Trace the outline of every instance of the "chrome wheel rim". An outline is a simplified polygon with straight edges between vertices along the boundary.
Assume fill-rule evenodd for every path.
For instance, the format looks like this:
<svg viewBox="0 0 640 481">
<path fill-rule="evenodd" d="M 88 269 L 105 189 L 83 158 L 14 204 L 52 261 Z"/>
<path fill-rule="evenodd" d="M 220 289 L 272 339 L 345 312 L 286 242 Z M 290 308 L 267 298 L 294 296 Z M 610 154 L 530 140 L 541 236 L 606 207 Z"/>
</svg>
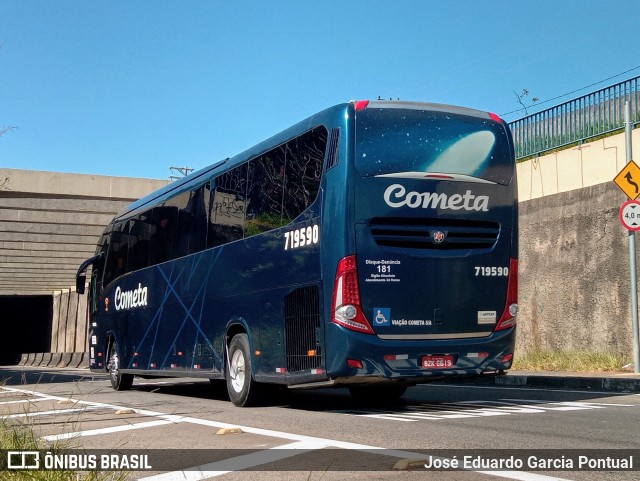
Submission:
<svg viewBox="0 0 640 481">
<path fill-rule="evenodd" d="M 119 369 L 119 362 L 117 352 L 114 350 L 111 355 L 109 361 L 109 370 L 110 376 L 113 381 L 117 381 Z"/>
<path fill-rule="evenodd" d="M 238 349 L 233 353 L 230 364 L 230 370 L 231 384 L 233 389 L 236 393 L 240 393 L 244 387 L 245 381 L 245 358 L 242 351 Z"/>
</svg>

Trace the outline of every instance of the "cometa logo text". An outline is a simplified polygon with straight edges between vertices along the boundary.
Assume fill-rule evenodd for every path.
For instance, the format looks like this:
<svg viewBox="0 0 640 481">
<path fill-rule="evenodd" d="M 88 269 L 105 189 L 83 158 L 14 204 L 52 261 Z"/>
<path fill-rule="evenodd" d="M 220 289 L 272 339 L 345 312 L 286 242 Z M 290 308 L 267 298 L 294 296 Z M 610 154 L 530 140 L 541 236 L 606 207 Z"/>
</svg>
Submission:
<svg viewBox="0 0 640 481">
<path fill-rule="evenodd" d="M 119 286 L 115 289 L 114 303 L 116 310 L 128 309 L 147 306 L 147 286 L 143 287 L 140 283 L 137 289 L 123 292 Z"/>
<path fill-rule="evenodd" d="M 469 211 L 488 211 L 489 196 L 483 195 L 474 195 L 469 189 L 463 194 L 454 194 L 449 196 L 444 193 L 414 192 L 407 192 L 404 186 L 397 184 L 393 184 L 386 189 L 384 195 L 385 202 L 392 208 L 399 208 L 405 206 L 412 208 L 439 208 L 443 210 L 459 210 L 461 209 Z"/>
</svg>

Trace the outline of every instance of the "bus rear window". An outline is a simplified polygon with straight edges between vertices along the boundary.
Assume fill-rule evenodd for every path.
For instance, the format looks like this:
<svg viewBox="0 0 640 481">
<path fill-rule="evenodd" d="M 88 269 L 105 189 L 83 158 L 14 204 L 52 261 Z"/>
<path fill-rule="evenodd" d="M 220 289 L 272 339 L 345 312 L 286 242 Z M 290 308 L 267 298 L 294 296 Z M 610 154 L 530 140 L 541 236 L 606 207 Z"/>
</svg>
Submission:
<svg viewBox="0 0 640 481">
<path fill-rule="evenodd" d="M 469 176 L 505 185 L 510 183 L 515 168 L 506 129 L 503 125 L 489 118 L 479 118 L 455 113 L 417 109 L 383 108 L 370 107 L 356 113 L 356 151 L 355 164 L 358 171 L 363 177 L 393 174 L 406 174 L 410 176 L 418 176 L 422 173 L 455 174 Z"/>
</svg>

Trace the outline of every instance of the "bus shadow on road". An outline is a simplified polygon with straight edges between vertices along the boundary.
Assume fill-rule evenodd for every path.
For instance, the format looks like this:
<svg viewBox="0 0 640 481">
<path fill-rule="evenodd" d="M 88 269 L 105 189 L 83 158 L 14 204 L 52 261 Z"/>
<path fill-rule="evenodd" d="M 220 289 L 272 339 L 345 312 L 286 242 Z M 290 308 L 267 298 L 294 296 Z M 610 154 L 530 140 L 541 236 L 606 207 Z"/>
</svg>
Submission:
<svg viewBox="0 0 640 481">
<path fill-rule="evenodd" d="M 93 381 L 107 379 L 106 374 L 104 375 L 93 373 L 88 370 L 80 369 L 75 370 L 63 369 L 57 370 L 49 368 L 37 369 L 39 368 L 28 368 L 17 366 L 8 366 L 4 367 L 0 366 L 0 386 L 12 386 L 63 383 L 89 382 Z"/>
<path fill-rule="evenodd" d="M 536 390 L 505 388 L 501 389 L 465 389 L 465 385 L 443 384 L 413 386 L 399 399 L 391 401 L 372 399 L 354 399 L 346 388 L 329 388 L 302 390 L 291 389 L 286 392 L 273 391 L 259 407 L 277 407 L 314 412 L 333 412 L 366 414 L 393 413 L 412 415 L 418 417 L 429 418 L 428 414 L 439 417 L 445 416 L 456 418 L 495 415 L 502 413 L 529 413 L 545 411 L 569 411 L 595 408 L 601 400 L 618 396 L 624 393 L 611 393 L 580 391 L 552 390 Z M 145 380 L 137 378 L 132 389 L 143 391 L 187 397 L 230 402 L 224 381 L 210 382 L 198 379 L 182 380 L 163 378 Z"/>
</svg>

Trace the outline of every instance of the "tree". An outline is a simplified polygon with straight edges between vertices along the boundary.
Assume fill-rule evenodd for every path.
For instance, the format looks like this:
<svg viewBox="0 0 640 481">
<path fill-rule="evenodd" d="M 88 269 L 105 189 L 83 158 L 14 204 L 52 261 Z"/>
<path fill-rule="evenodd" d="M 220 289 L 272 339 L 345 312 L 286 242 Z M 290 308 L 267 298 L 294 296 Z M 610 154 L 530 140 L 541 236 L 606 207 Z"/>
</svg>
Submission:
<svg viewBox="0 0 640 481">
<path fill-rule="evenodd" d="M 523 99 L 529 95 L 529 93 L 528 89 L 524 88 L 521 93 L 522 94 L 519 94 L 514 91 L 514 95 L 515 95 L 518 101 L 522 106 L 524 110 L 526 115 L 528 115 L 528 111 L 527 106 L 524 102 Z M 540 100 L 539 99 L 538 97 L 534 97 L 532 98 L 531 99 L 531 104 L 528 106 L 531 106 Z"/>
<path fill-rule="evenodd" d="M 11 126 L 2 126 L 4 127 L 0 127 L 0 137 L 1 137 L 8 132 L 15 129 L 17 127 Z M 4 44 L 2 43 L 0 43 L 0 49 L 2 48 Z M 4 185 L 4 183 L 0 183 L 0 186 Z"/>
<path fill-rule="evenodd" d="M 10 189 L 8 185 L 10 181 L 9 177 L 4 176 L 6 177 L 0 179 L 0 191 L 5 191 Z M 10 127 L 0 127 L 0 137 L 1 137 L 6 133 L 16 128 L 14 127 L 8 126 Z"/>
<path fill-rule="evenodd" d="M 1 137 L 8 132 L 15 129 L 17 127 L 10 126 L 6 126 L 4 127 L 0 127 L 0 137 Z"/>
</svg>

